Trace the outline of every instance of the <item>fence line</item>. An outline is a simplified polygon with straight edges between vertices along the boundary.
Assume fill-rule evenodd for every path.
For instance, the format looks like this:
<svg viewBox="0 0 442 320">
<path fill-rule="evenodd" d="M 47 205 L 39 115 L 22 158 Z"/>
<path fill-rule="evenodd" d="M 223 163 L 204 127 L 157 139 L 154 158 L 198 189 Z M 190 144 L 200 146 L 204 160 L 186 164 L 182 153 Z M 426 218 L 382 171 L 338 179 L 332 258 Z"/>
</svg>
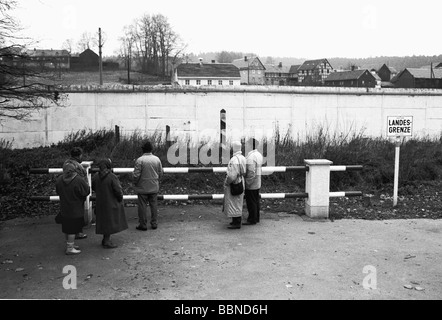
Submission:
<svg viewBox="0 0 442 320">
<path fill-rule="evenodd" d="M 338 172 L 362 170 L 364 166 L 358 165 L 337 165 L 333 166 L 331 160 L 316 159 L 312 160 L 305 160 L 306 166 L 274 166 L 262 167 L 262 174 L 270 174 L 278 172 L 286 172 L 301 171 L 306 172 L 306 192 L 302 193 L 260 193 L 260 199 L 279 199 L 298 198 L 305 199 L 306 207 L 305 211 L 307 215 L 313 218 L 328 218 L 329 208 L 329 199 L 335 197 L 353 197 L 362 196 L 362 191 L 348 191 L 330 192 L 329 188 L 330 172 Z M 219 173 L 227 173 L 227 167 L 163 167 L 164 173 L 169 174 L 204 173 L 206 172 Z M 184 195 L 176 194 L 174 195 L 159 195 L 157 200 L 224 200 L 224 194 L 204 194 Z M 62 173 L 62 168 L 32 168 L 28 171 L 32 174 L 51 174 Z M 90 182 L 92 173 L 100 171 L 96 168 L 91 168 L 92 161 L 85 161 L 81 163 L 85 168 L 87 173 L 89 184 Z M 30 196 L 31 200 L 38 201 L 59 201 L 59 196 Z M 92 193 L 86 198 L 85 207 L 89 213 L 90 219 L 92 216 L 92 209 L 91 202 L 97 199 Z M 112 168 L 113 173 L 132 173 L 135 168 Z M 137 200 L 138 195 L 124 195 L 123 200 Z"/>
<path fill-rule="evenodd" d="M 163 167 L 163 171 L 168 174 L 183 173 L 201 173 L 205 172 L 220 173 L 227 173 L 227 167 Z M 267 166 L 262 168 L 262 173 L 269 174 L 279 172 L 309 171 L 309 166 Z M 362 170 L 363 166 L 361 165 L 336 165 L 334 166 L 330 166 L 330 171 L 334 172 L 345 171 L 355 171 Z M 35 174 L 49 174 L 62 173 L 62 168 L 31 168 L 28 173 Z M 132 173 L 134 170 L 134 168 L 112 168 L 112 172 L 117 173 Z M 90 168 L 89 172 L 94 173 L 100 170 L 97 168 Z"/>
</svg>

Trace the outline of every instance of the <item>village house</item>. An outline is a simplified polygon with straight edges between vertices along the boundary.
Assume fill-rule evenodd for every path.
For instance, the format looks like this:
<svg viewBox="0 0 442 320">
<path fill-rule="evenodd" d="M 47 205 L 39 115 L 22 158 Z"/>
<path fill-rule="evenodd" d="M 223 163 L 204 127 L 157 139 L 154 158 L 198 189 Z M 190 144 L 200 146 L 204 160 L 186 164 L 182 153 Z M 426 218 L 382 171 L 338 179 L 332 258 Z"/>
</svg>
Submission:
<svg viewBox="0 0 442 320">
<path fill-rule="evenodd" d="M 325 86 L 343 87 L 369 87 L 373 88 L 377 86 L 380 79 L 378 76 L 374 75 L 367 69 L 355 69 L 357 70 L 346 71 L 332 72 L 324 81 Z"/>
<path fill-rule="evenodd" d="M 266 83 L 265 74 L 265 67 L 262 63 L 258 57 L 254 57 L 250 58 L 246 56 L 244 58 L 235 60 L 231 63 L 234 65 L 240 70 L 241 80 L 241 84 L 250 85 L 263 85 Z"/>
<path fill-rule="evenodd" d="M 435 88 L 442 89 L 442 69 L 438 68 L 433 69 L 417 68 L 406 68 L 397 74 L 391 81 L 396 88 Z"/>
<path fill-rule="evenodd" d="M 395 68 L 387 66 L 388 65 L 384 64 L 379 69 L 377 72 L 378 76 L 380 77 L 381 81 L 386 82 L 390 82 L 393 77 L 397 75 L 398 72 L 397 72 Z"/>
<path fill-rule="evenodd" d="M 230 63 L 217 63 L 213 60 L 212 63 L 203 63 L 201 58 L 199 63 L 182 63 L 175 69 L 174 78 L 173 82 L 174 82 L 182 86 L 202 86 L 206 85 L 211 86 L 239 86 L 241 83 L 241 78 L 239 69 L 234 65 Z"/>
<path fill-rule="evenodd" d="M 28 67 L 44 69 L 70 69 L 70 53 L 66 50 L 40 49 L 34 49 L 32 50 L 27 50 L 26 53 L 26 62 L 25 62 Z"/>
<path fill-rule="evenodd" d="M 71 69 L 74 71 L 94 71 L 98 70 L 99 66 L 99 55 L 97 54 L 92 50 L 88 48 L 81 53 L 79 54 L 73 54 L 71 58 Z"/>
<path fill-rule="evenodd" d="M 333 72 L 333 68 L 326 58 L 322 59 L 310 60 L 305 61 L 298 69 L 298 84 L 305 85 L 320 85 L 324 84 L 324 80 Z"/>
<path fill-rule="evenodd" d="M 290 66 L 283 66 L 281 62 L 280 62 L 277 66 L 269 64 L 264 64 L 265 70 L 264 72 L 265 76 L 265 84 L 268 85 L 274 85 L 285 86 L 289 84 L 289 80 L 291 76 L 290 71 Z"/>
<path fill-rule="evenodd" d="M 289 72 L 289 76 L 288 83 L 289 86 L 294 86 L 298 85 L 298 70 L 301 65 L 291 65 Z"/>
</svg>

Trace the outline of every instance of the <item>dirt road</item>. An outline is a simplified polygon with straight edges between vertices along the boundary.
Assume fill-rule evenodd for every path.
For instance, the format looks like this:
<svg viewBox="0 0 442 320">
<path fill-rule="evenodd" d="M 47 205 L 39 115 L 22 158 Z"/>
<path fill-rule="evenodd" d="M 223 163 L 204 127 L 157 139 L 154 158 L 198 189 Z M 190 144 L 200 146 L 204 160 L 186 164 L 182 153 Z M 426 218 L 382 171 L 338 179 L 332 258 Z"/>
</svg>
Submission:
<svg viewBox="0 0 442 320">
<path fill-rule="evenodd" d="M 190 205 L 160 207 L 158 230 L 139 231 L 134 228 L 137 224 L 135 207 L 126 207 L 129 229 L 112 237 L 119 247 L 115 249 L 102 249 L 100 236 L 95 234 L 94 226 L 85 230 L 89 238 L 75 242 L 83 249 L 79 256 L 66 256 L 64 239 L 60 225 L 55 224 L 52 216 L 39 218 L 10 220 L 0 224 L 0 299 L 159 299 L 163 300 L 188 299 L 220 300 L 231 299 L 245 300 L 338 299 L 442 299 L 442 220 L 421 219 L 372 221 L 360 220 L 313 221 L 295 214 L 263 212 L 260 224 L 253 226 L 244 226 L 239 230 L 226 229 L 229 220 L 220 212 L 220 206 Z M 65 289 L 62 283 L 75 274 L 76 289 Z M 76 268 L 63 270 L 68 265 Z M 69 285 L 75 284 L 71 278 Z"/>
</svg>

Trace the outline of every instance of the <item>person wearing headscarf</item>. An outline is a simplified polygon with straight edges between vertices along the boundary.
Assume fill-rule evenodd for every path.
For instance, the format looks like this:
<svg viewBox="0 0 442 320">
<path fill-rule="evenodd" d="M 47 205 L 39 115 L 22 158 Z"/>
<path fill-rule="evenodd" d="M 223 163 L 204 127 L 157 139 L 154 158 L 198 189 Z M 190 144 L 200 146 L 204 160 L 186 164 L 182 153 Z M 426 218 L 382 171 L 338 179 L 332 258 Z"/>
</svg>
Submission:
<svg viewBox="0 0 442 320">
<path fill-rule="evenodd" d="M 242 183 L 244 188 L 244 177 L 246 173 L 246 160 L 241 151 L 241 141 L 233 141 L 232 144 L 233 151 L 233 155 L 228 164 L 226 177 L 224 181 L 224 196 L 223 211 L 227 217 L 232 218 L 232 221 L 228 227 L 230 229 L 240 229 L 242 222 L 242 213 L 244 193 L 237 195 L 231 195 L 231 187 L 230 185 L 232 182 L 237 183 Z"/>
<path fill-rule="evenodd" d="M 96 197 L 96 234 L 103 234 L 102 246 L 105 248 L 116 248 L 117 246 L 110 239 L 111 235 L 122 231 L 128 228 L 124 207 L 123 198 L 123 192 L 121 184 L 117 176 L 112 171 L 111 159 L 104 159 L 98 162 L 99 172 L 95 174 L 92 180 L 92 190 L 95 191 Z"/>
<path fill-rule="evenodd" d="M 78 175 L 79 177 L 83 179 L 88 186 L 89 186 L 87 177 L 87 173 L 85 169 L 81 164 L 83 154 L 83 150 L 79 147 L 73 147 L 69 155 L 72 156 L 63 163 L 63 174 L 65 178 L 72 178 Z M 84 239 L 88 236 L 83 233 L 83 227 L 75 236 L 75 239 Z"/>
<path fill-rule="evenodd" d="M 60 208 L 62 231 L 65 235 L 67 244 L 66 251 L 67 255 L 79 254 L 81 252 L 78 247 L 74 245 L 74 241 L 76 238 L 76 234 L 81 233 L 84 225 L 84 202 L 90 193 L 90 189 L 89 186 L 83 178 L 73 171 L 68 170 L 57 177 L 56 184 L 56 191 L 60 198 Z"/>
</svg>

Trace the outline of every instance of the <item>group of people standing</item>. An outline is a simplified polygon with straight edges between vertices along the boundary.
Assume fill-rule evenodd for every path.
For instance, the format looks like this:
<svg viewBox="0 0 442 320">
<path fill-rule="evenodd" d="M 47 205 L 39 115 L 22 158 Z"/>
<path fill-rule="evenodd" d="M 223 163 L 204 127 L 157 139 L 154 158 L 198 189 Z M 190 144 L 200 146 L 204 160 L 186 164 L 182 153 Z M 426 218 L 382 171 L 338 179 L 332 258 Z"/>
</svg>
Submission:
<svg viewBox="0 0 442 320">
<path fill-rule="evenodd" d="M 260 207 L 259 194 L 261 186 L 261 181 L 263 157 L 258 150 L 258 141 L 252 137 L 247 143 L 246 150 L 251 150 L 246 156 L 242 155 L 242 146 L 240 141 L 235 141 L 232 143 L 233 155 L 228 164 L 226 177 L 224 183 L 224 199 L 223 210 L 227 217 L 232 218 L 232 221 L 228 227 L 230 229 L 240 229 L 242 225 L 254 225 L 260 222 Z M 231 191 L 231 183 L 242 183 L 245 192 L 238 195 L 233 195 Z M 242 223 L 243 202 L 245 196 L 248 213 L 247 222 Z"/>
<path fill-rule="evenodd" d="M 96 234 L 104 235 L 101 243 L 104 248 L 110 249 L 118 247 L 110 239 L 111 235 L 128 229 L 123 200 L 123 188 L 118 178 L 112 171 L 112 163 L 110 159 L 103 159 L 98 162 L 99 172 L 93 176 L 91 186 L 89 186 L 86 171 L 81 164 L 83 151 L 78 147 L 71 149 L 71 157 L 63 163 L 63 172 L 56 180 L 56 191 L 60 198 L 60 211 L 62 230 L 66 239 L 66 255 L 73 255 L 81 253 L 80 248 L 74 244 L 76 239 L 83 239 L 87 237 L 83 232 L 83 228 L 86 224 L 84 203 L 90 194 L 90 187 L 95 191 L 96 198 L 95 205 L 95 218 Z M 240 141 L 233 141 L 233 155 L 228 164 L 226 177 L 224 183 L 224 196 L 223 211 L 232 221 L 228 227 L 230 229 L 240 229 L 242 225 L 253 225 L 260 222 L 260 213 L 259 193 L 261 185 L 261 171 L 263 158 L 257 149 L 258 141 L 252 138 L 248 142 L 247 147 L 253 149 L 246 156 L 242 155 L 242 146 Z M 137 230 L 146 231 L 148 222 L 148 207 L 150 207 L 150 225 L 153 230 L 157 229 L 158 223 L 158 196 L 160 180 L 163 175 L 163 168 L 160 159 L 152 153 L 153 147 L 150 141 L 146 141 L 142 146 L 143 154 L 135 161 L 133 175 L 133 189 L 137 195 L 138 215 L 138 222 Z M 231 191 L 231 183 L 240 183 L 245 191 L 234 196 Z M 248 217 L 246 222 L 242 223 L 242 214 L 244 195 L 248 211 Z"/>
</svg>

